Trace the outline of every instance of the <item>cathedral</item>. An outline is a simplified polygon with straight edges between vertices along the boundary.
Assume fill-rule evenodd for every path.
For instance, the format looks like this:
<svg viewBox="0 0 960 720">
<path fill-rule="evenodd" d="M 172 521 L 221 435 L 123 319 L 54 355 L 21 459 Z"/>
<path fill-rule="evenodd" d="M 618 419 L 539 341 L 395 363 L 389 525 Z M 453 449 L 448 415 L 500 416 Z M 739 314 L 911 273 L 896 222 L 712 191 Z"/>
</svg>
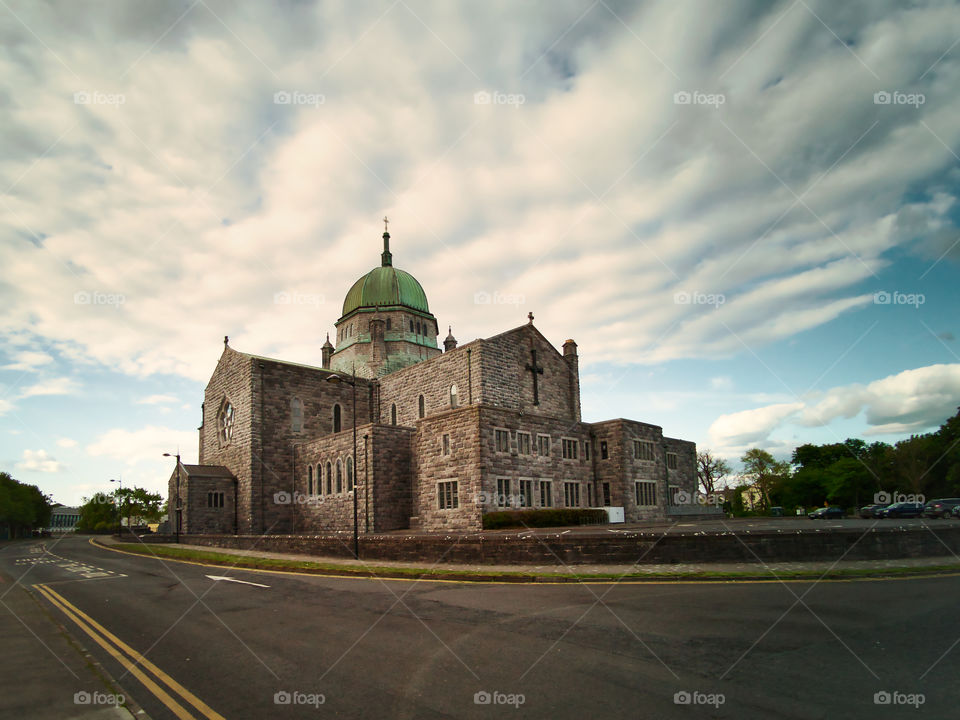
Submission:
<svg viewBox="0 0 960 720">
<path fill-rule="evenodd" d="M 535 326 L 532 313 L 525 324 L 494 336 L 459 345 L 450 331 L 439 348 L 439 324 L 416 277 L 394 266 L 386 229 L 380 264 L 351 285 L 335 328 L 335 345 L 328 338 L 321 348 L 321 366 L 304 365 L 238 351 L 224 337 L 224 349 L 205 391 L 199 435 L 198 465 L 177 464 L 169 482 L 171 530 L 191 534 L 312 534 L 353 529 L 355 511 L 359 532 L 481 530 L 485 513 L 521 509 L 607 507 L 610 518 L 630 522 L 688 514 L 696 487 L 695 444 L 664 436 L 660 426 L 623 418 L 590 423 L 581 420 L 578 346 L 569 338 L 559 351 Z"/>
</svg>

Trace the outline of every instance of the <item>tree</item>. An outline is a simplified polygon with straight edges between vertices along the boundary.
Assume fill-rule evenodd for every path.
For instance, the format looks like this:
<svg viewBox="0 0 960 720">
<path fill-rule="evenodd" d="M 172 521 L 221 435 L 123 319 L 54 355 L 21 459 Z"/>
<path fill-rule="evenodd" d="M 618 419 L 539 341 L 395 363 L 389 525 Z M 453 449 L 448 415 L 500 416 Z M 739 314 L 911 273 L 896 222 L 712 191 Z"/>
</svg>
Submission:
<svg viewBox="0 0 960 720">
<path fill-rule="evenodd" d="M 86 500 L 80 507 L 80 517 L 77 524 L 77 531 L 96 532 L 109 532 L 116 528 L 118 520 L 117 510 L 113 494 L 98 492 L 91 498 Z"/>
<path fill-rule="evenodd" d="M 770 493 L 775 483 L 789 476 L 790 466 L 788 462 L 775 460 L 769 452 L 758 448 L 749 449 L 742 457 L 741 461 L 744 465 L 744 476 L 760 491 L 762 508 L 770 508 Z"/>
<path fill-rule="evenodd" d="M 50 499 L 41 492 L 37 486 L 21 483 L 5 472 L 0 472 L 0 528 L 5 529 L 10 537 L 18 537 L 28 535 L 34 530 L 49 525 L 52 504 Z"/>
<path fill-rule="evenodd" d="M 720 481 L 725 477 L 731 474 L 732 470 L 726 460 L 713 456 L 709 449 L 698 451 L 696 456 L 697 472 L 700 487 L 705 495 L 713 495 L 721 488 Z"/>
<path fill-rule="evenodd" d="M 150 492 L 142 488 L 134 487 L 115 491 L 114 495 L 119 501 L 119 505 L 122 517 L 126 517 L 129 525 L 134 518 L 141 522 L 157 522 L 162 515 L 163 497 L 159 494 Z"/>
</svg>

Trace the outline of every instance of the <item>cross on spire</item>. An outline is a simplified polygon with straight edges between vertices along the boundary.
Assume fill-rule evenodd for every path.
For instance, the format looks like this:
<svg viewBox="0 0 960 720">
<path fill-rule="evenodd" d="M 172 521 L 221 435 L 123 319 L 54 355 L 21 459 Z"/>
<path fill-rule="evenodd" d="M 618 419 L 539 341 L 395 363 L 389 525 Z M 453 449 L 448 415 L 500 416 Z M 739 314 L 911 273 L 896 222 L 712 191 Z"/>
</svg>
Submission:
<svg viewBox="0 0 960 720">
<path fill-rule="evenodd" d="M 532 363 L 526 364 L 526 370 L 531 372 L 533 379 L 533 383 L 534 405 L 539 405 L 538 375 L 542 375 L 544 371 L 543 367 L 537 364 L 537 351 L 532 348 L 530 349 Z"/>
<path fill-rule="evenodd" d="M 386 214 L 383 219 L 385 225 L 385 229 L 383 235 L 383 245 L 384 249 L 381 256 L 382 259 L 381 264 L 384 268 L 392 265 L 392 254 L 389 248 L 389 243 L 390 235 L 387 229 L 389 221 Z"/>
<path fill-rule="evenodd" d="M 385 225 L 385 229 L 384 232 L 388 232 L 388 225 L 389 221 L 387 216 L 384 216 L 383 221 Z"/>
</svg>

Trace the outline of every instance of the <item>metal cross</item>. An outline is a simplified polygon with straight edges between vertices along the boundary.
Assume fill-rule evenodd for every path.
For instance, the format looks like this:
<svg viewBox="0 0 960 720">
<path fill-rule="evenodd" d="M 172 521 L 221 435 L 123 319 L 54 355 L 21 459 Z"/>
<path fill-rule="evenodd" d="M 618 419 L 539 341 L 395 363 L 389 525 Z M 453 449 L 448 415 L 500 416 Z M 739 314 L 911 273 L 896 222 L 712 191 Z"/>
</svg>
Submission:
<svg viewBox="0 0 960 720">
<path fill-rule="evenodd" d="M 389 221 L 387 216 L 384 216 L 383 220 L 385 224 L 385 232 L 388 232 L 388 223 Z"/>
<path fill-rule="evenodd" d="M 543 367 L 537 365 L 537 353 L 535 349 L 531 349 L 531 353 L 532 363 L 526 364 L 526 369 L 532 373 L 533 381 L 534 405 L 539 405 L 538 379 L 538 375 L 542 375 L 544 371 Z"/>
</svg>

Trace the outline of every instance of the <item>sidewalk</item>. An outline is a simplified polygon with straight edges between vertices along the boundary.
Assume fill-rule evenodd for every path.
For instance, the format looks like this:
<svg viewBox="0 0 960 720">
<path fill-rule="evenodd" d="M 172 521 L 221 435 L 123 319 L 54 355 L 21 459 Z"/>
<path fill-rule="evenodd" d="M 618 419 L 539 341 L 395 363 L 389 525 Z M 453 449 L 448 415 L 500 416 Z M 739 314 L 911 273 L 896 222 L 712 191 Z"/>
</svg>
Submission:
<svg viewBox="0 0 960 720">
<path fill-rule="evenodd" d="M 611 577 L 628 576 L 632 578 L 674 578 L 731 575 L 730 579 L 742 578 L 776 580 L 778 576 L 804 575 L 816 578 L 827 573 L 875 574 L 879 575 L 910 572 L 922 573 L 926 569 L 942 572 L 960 572 L 960 558 L 955 556 L 847 561 L 828 560 L 813 562 L 645 564 L 632 565 L 624 564 L 563 564 L 559 562 L 554 565 L 494 565 L 442 563 L 412 563 L 398 561 L 324 557 L 320 556 L 170 543 L 163 543 L 163 547 L 282 561 L 320 563 L 333 568 L 329 574 L 335 574 L 337 568 L 354 571 L 373 568 L 381 569 L 434 571 L 469 574 L 480 573 L 485 576 L 510 575 L 524 575 L 532 578 L 559 575 Z M 105 545 L 114 545 L 119 542 L 114 536 L 98 536 L 97 541 Z"/>
</svg>

